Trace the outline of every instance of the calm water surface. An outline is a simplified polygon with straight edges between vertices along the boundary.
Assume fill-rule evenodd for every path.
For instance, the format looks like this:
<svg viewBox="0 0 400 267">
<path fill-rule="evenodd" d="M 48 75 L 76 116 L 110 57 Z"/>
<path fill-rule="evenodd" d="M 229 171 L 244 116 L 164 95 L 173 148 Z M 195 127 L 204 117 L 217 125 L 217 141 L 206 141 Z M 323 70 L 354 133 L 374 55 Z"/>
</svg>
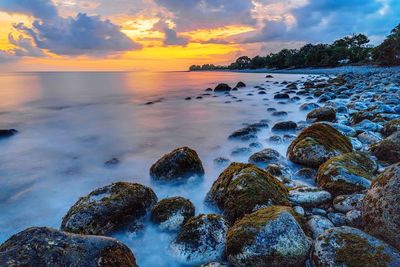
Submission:
<svg viewBox="0 0 400 267">
<path fill-rule="evenodd" d="M 265 74 L 208 72 L 173 72 L 169 73 L 42 73 L 0 74 L 0 128 L 15 128 L 21 132 L 12 138 L 0 141 L 0 243 L 15 233 L 31 226 L 48 226 L 58 228 L 65 213 L 80 197 L 97 188 L 116 181 L 135 182 L 151 186 L 160 199 L 173 196 L 181 196 L 191 199 L 196 207 L 196 214 L 213 212 L 203 204 L 203 200 L 212 183 L 222 170 L 213 164 L 215 157 L 227 157 L 234 161 L 247 161 L 248 156 L 234 157 L 230 155 L 233 148 L 247 145 L 226 140 L 230 133 L 248 123 L 257 122 L 262 119 L 269 119 L 271 127 L 279 118 L 272 117 L 267 111 L 268 106 L 289 112 L 289 119 L 297 121 L 305 118 L 306 113 L 297 111 L 303 101 L 279 105 L 271 94 L 284 87 L 265 82 Z M 159 157 L 177 147 L 186 145 L 192 147 L 199 153 L 206 171 L 204 179 L 198 183 L 192 182 L 178 186 L 154 185 L 149 178 L 149 168 Z M 141 236 L 120 235 L 115 236 L 130 246 L 141 266 L 169 266 L 180 265 L 168 253 L 168 244 L 174 235 L 160 233 L 149 224 Z M 218 82 L 225 82 L 233 86 L 240 80 L 249 86 L 231 94 L 244 101 L 239 102 L 224 94 L 193 99 L 209 87 L 215 87 Z M 271 134 L 270 129 L 259 134 L 259 141 L 266 147 L 273 147 L 285 155 L 287 144 L 279 145 L 268 144 L 266 140 Z M 274 74 L 272 81 L 293 81 L 308 78 L 304 75 Z M 104 163 L 116 156 L 122 163 L 112 168 L 106 167 Z M 258 95 L 253 86 L 263 84 L 267 91 L 268 95 Z M 152 105 L 144 105 L 147 101 L 162 100 Z M 188 96 L 192 97 L 191 102 L 183 99 Z M 246 95 L 251 91 L 255 92 L 253 96 Z"/>
</svg>

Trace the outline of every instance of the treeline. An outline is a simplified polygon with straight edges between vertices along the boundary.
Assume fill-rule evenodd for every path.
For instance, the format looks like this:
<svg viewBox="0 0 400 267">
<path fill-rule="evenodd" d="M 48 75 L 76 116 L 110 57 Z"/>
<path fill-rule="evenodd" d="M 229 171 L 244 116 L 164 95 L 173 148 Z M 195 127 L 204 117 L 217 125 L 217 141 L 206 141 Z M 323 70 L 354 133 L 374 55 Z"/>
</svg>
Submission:
<svg viewBox="0 0 400 267">
<path fill-rule="evenodd" d="M 374 64 L 385 66 L 391 66 L 400 65 L 400 23 L 383 42 L 383 43 L 376 47 L 368 45 L 370 41 L 366 35 L 360 34 L 345 37 L 335 41 L 331 44 L 308 44 L 298 49 L 284 49 L 277 53 L 271 53 L 265 57 L 259 56 L 252 58 L 245 56 L 240 57 L 228 66 L 216 66 L 212 64 L 198 65 L 192 65 L 189 69 L 190 71 L 209 70 L 231 70 L 254 69 L 266 68 L 275 69 L 305 68 L 308 67 L 335 67 L 343 65 L 351 65 Z"/>
</svg>

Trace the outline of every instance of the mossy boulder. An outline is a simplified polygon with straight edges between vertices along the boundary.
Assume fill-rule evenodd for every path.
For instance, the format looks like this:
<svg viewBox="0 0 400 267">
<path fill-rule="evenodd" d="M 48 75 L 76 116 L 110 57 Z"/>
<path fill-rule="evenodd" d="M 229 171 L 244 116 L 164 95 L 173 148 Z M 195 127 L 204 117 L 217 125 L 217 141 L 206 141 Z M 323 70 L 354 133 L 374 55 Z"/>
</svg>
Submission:
<svg viewBox="0 0 400 267">
<path fill-rule="evenodd" d="M 322 107 L 320 108 L 314 109 L 314 110 L 307 114 L 307 120 L 313 121 L 314 122 L 325 121 L 332 122 L 336 121 L 336 112 L 333 108 L 327 107 Z"/>
<path fill-rule="evenodd" d="M 334 195 L 347 194 L 355 193 L 370 188 L 371 183 L 374 174 L 377 169 L 377 165 L 375 161 L 365 153 L 359 152 L 353 152 L 337 156 L 332 158 L 320 166 L 317 173 L 316 180 L 320 186 Z"/>
<path fill-rule="evenodd" d="M 295 212 L 289 207 L 283 206 L 272 206 L 261 209 L 238 220 L 228 231 L 226 252 L 229 262 L 234 266 L 295 266 L 303 266 L 310 250 L 311 243 L 296 218 Z"/>
<path fill-rule="evenodd" d="M 197 153 L 192 149 L 188 147 L 182 147 L 176 149 L 169 153 L 165 155 L 150 167 L 150 175 L 154 180 L 159 181 L 179 181 L 184 180 L 193 176 L 194 175 L 204 175 L 204 171 L 202 163 Z"/>
<path fill-rule="evenodd" d="M 180 197 L 173 197 L 171 198 L 167 198 L 162 200 L 155 205 L 152 210 L 151 217 L 152 222 L 158 226 L 160 230 L 173 231 L 179 230 L 182 225 L 195 215 L 195 208 L 191 201 L 187 199 Z"/>
<path fill-rule="evenodd" d="M 375 178 L 371 187 L 364 198 L 362 210 L 362 218 L 365 229 L 368 233 L 383 239 L 395 247 L 400 250 L 400 162 L 385 169 L 386 170 Z"/>
<path fill-rule="evenodd" d="M 352 152 L 352 145 L 348 137 L 345 136 L 328 124 L 322 123 L 316 123 L 304 129 L 290 145 L 288 148 L 287 155 L 292 162 L 311 167 L 317 167 L 319 166 L 332 157 L 347 153 Z"/>
<path fill-rule="evenodd" d="M 388 137 L 384 139 L 377 143 L 370 145 L 369 149 L 373 155 L 374 154 L 379 160 L 387 162 L 391 164 L 395 163 L 400 162 L 400 131 L 397 131 Z"/>
<path fill-rule="evenodd" d="M 95 190 L 86 196 L 81 198 L 74 204 L 63 218 L 61 228 L 63 231 L 80 234 L 103 235 L 107 235 L 126 227 L 134 227 L 142 217 L 144 217 L 147 213 L 157 201 L 157 197 L 151 188 L 138 184 L 123 182 L 118 182 Z"/>
<path fill-rule="evenodd" d="M 0 247 L 0 266 L 86 266 L 90 267 L 107 266 L 119 266 L 136 267 L 135 257 L 127 246 L 112 238 L 97 236 L 87 236 L 68 233 L 45 227 L 33 227 L 25 230 L 14 235 L 6 241 Z"/>
<path fill-rule="evenodd" d="M 279 152 L 273 149 L 268 148 L 261 151 L 255 153 L 249 157 L 249 163 L 256 164 L 261 164 L 266 165 L 272 163 L 280 163 L 278 162 L 282 161 L 282 157 Z"/>
<path fill-rule="evenodd" d="M 400 119 L 395 119 L 388 122 L 384 125 L 384 127 L 381 132 L 383 135 L 387 137 L 398 131 L 400 131 Z"/>
<path fill-rule="evenodd" d="M 376 238 L 369 235 L 358 229 L 346 226 L 341 227 L 332 228 L 327 230 L 316 239 L 312 254 L 312 259 L 314 266 L 325 266 L 329 267 L 344 266 L 394 266 L 400 266 L 400 253 L 387 244 Z"/>
<path fill-rule="evenodd" d="M 251 164 L 236 163 L 232 163 L 229 167 L 224 170 L 213 184 L 207 196 L 207 201 L 216 204 L 222 211 L 227 220 L 231 223 L 235 222 L 239 218 L 254 211 L 259 208 L 270 204 L 285 205 L 290 205 L 287 198 L 288 194 L 288 190 L 279 180 L 263 170 Z"/>
<path fill-rule="evenodd" d="M 178 259 L 187 264 L 199 264 L 220 259 L 223 255 L 225 248 L 226 236 L 228 228 L 224 218 L 218 215 L 210 214 L 206 215 L 202 214 L 190 219 L 181 229 L 177 237 L 170 245 L 170 250 Z"/>
</svg>

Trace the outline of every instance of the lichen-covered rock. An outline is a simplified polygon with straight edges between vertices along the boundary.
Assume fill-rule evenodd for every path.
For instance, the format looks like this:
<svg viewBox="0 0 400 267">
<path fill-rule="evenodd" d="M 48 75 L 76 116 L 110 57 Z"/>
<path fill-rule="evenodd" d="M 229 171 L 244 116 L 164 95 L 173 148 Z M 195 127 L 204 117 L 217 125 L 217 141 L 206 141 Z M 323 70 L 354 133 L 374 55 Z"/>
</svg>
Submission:
<svg viewBox="0 0 400 267">
<path fill-rule="evenodd" d="M 161 181 L 178 181 L 186 179 L 194 175 L 204 175 L 204 171 L 202 163 L 197 153 L 192 149 L 188 147 L 182 147 L 176 149 L 169 153 L 165 155 L 150 167 L 150 175 L 154 180 Z"/>
<path fill-rule="evenodd" d="M 310 230 L 314 239 L 318 237 L 320 235 L 326 230 L 334 227 L 334 224 L 328 219 L 327 218 L 320 215 L 312 215 L 307 222 L 307 226 Z"/>
<path fill-rule="evenodd" d="M 368 191 L 363 201 L 362 214 L 362 219 L 365 226 L 365 230 L 369 233 L 385 240 L 396 248 L 400 250 L 400 162 L 385 169 L 386 170 L 375 178 L 371 187 Z"/>
<path fill-rule="evenodd" d="M 277 163 L 281 161 L 282 160 L 282 156 L 279 153 L 279 152 L 273 149 L 268 148 L 261 151 L 255 153 L 249 157 L 249 163 L 256 164 L 264 164 Z"/>
<path fill-rule="evenodd" d="M 335 210 L 345 213 L 352 210 L 361 210 L 363 201 L 365 195 L 357 193 L 358 194 L 346 195 L 340 195 L 336 197 L 333 201 L 333 205 L 335 209 Z"/>
<path fill-rule="evenodd" d="M 224 170 L 213 184 L 207 195 L 207 201 L 216 204 L 222 211 L 227 220 L 231 223 L 235 222 L 239 218 L 254 211 L 259 208 L 271 204 L 286 205 L 290 205 L 287 198 L 288 192 L 285 186 L 279 180 L 263 170 L 251 164 L 236 163 L 232 163 L 229 167 Z"/>
<path fill-rule="evenodd" d="M 331 228 L 326 231 L 316 239 L 312 254 L 312 260 L 315 266 L 325 266 L 330 267 L 343 266 L 391 266 L 395 267 L 400 265 L 400 253 L 387 244 L 376 238 L 365 233 L 358 229 L 346 226 Z"/>
<path fill-rule="evenodd" d="M 307 120 L 310 120 L 316 122 L 323 121 L 334 122 L 336 119 L 336 112 L 333 108 L 327 107 L 323 107 L 315 109 L 314 110 L 307 114 Z"/>
<path fill-rule="evenodd" d="M 222 256 L 225 249 L 226 236 L 228 228 L 226 223 L 222 216 L 210 214 L 206 215 L 202 214 L 189 220 L 181 229 L 177 237 L 170 245 L 170 249 L 173 254 L 183 262 L 193 264 L 198 264 L 220 259 Z"/>
<path fill-rule="evenodd" d="M 395 119 L 388 122 L 384 125 L 384 127 L 381 132 L 383 135 L 387 137 L 398 131 L 400 131 L 400 119 Z"/>
<path fill-rule="evenodd" d="M 316 181 L 320 186 L 334 195 L 347 194 L 356 193 L 369 188 L 374 174 L 377 169 L 377 164 L 367 154 L 360 152 L 351 152 L 353 153 L 348 153 L 338 156 L 332 158 L 320 166 L 317 174 Z"/>
<path fill-rule="evenodd" d="M 369 150 L 380 160 L 385 161 L 392 164 L 399 162 L 400 162 L 400 131 L 397 131 L 388 137 L 377 143 L 373 144 L 369 147 Z"/>
<path fill-rule="evenodd" d="M 107 237 L 95 236 L 87 236 L 68 233 L 45 227 L 32 227 L 14 235 L 0 246 L 0 266 L 86 266 L 90 267 L 107 266 L 136 267 L 135 258 L 129 248 L 115 239 Z"/>
<path fill-rule="evenodd" d="M 297 220 L 294 212 L 291 208 L 282 206 L 270 206 L 272 207 L 263 208 L 238 220 L 228 231 L 226 252 L 229 262 L 234 266 L 302 266 L 307 258 L 311 244 Z"/>
<path fill-rule="evenodd" d="M 195 208 L 191 201 L 187 199 L 180 197 L 173 197 L 164 199 L 157 203 L 153 208 L 151 214 L 151 219 L 153 223 L 157 224 L 160 230 L 172 231 L 176 231 L 192 217 L 194 217 L 195 213 Z"/>
<path fill-rule="evenodd" d="M 314 187 L 300 187 L 289 191 L 289 197 L 288 195 L 289 200 L 296 204 L 307 207 L 315 207 L 325 203 L 331 200 L 332 197 L 330 193 L 320 188 Z"/>
<path fill-rule="evenodd" d="M 302 131 L 296 139 L 292 142 L 288 148 L 287 155 L 292 162 L 311 167 L 317 167 L 332 157 L 347 153 L 352 151 L 352 145 L 348 137 L 345 136 L 328 124 L 322 123 L 316 123 Z"/>
<path fill-rule="evenodd" d="M 123 182 L 118 182 L 95 190 L 88 195 L 79 199 L 69 210 L 62 220 L 61 229 L 67 232 L 82 234 L 103 235 L 107 235 L 122 228 L 132 226 L 148 212 L 157 201 L 157 197 L 151 188 L 138 184 Z"/>
</svg>

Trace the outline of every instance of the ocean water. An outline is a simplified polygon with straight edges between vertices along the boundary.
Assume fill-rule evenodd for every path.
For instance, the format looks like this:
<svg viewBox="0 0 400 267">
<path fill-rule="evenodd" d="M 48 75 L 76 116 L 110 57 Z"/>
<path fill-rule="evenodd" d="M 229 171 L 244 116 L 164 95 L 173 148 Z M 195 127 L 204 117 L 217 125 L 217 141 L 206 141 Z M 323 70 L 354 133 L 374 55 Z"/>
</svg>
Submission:
<svg viewBox="0 0 400 267">
<path fill-rule="evenodd" d="M 286 155 L 287 143 L 278 145 L 269 143 L 266 139 L 272 135 L 271 128 L 276 121 L 287 120 L 299 121 L 305 118 L 306 112 L 299 112 L 299 106 L 304 100 L 279 104 L 273 97 L 273 93 L 285 87 L 273 82 L 306 80 L 309 76 L 294 74 L 275 74 L 267 83 L 264 73 L 193 72 L 138 73 L 134 72 L 102 73 L 13 73 L 0 75 L 0 129 L 15 128 L 20 132 L 12 138 L 0 140 L 0 243 L 14 234 L 30 226 L 46 226 L 59 228 L 63 216 L 79 198 L 97 188 L 116 181 L 129 181 L 151 186 L 159 198 L 182 196 L 190 199 L 196 205 L 196 214 L 217 212 L 204 205 L 204 197 L 222 169 L 214 164 L 213 160 L 218 157 L 226 157 L 233 161 L 247 162 L 248 155 L 230 156 L 234 148 L 247 146 L 247 143 L 230 141 L 227 137 L 235 130 L 243 127 L 243 123 L 252 123 L 266 119 L 270 121 L 270 128 L 260 133 L 258 141 L 265 147 L 277 149 L 282 155 Z M 189 146 L 197 151 L 207 172 L 202 180 L 173 186 L 154 184 L 149 177 L 149 167 L 164 154 L 179 146 Z M 115 236 L 131 247 L 140 266 L 176 266 L 181 264 L 168 251 L 168 245 L 175 235 L 162 233 L 148 223 L 142 235 L 119 235 Z M 230 94 L 238 98 L 217 94 L 196 99 L 208 87 L 214 88 L 219 82 L 225 82 L 233 86 L 239 81 L 245 82 L 248 86 Z M 270 106 L 289 113 L 287 118 L 273 117 L 267 110 Z M 120 164 L 108 168 L 104 163 L 113 158 L 120 158 Z M 261 84 L 267 89 L 267 95 L 259 95 L 254 87 Z M 190 102 L 184 99 L 192 96 Z M 144 104 L 154 100 L 152 105 Z"/>
</svg>

